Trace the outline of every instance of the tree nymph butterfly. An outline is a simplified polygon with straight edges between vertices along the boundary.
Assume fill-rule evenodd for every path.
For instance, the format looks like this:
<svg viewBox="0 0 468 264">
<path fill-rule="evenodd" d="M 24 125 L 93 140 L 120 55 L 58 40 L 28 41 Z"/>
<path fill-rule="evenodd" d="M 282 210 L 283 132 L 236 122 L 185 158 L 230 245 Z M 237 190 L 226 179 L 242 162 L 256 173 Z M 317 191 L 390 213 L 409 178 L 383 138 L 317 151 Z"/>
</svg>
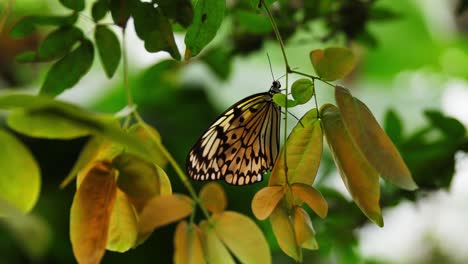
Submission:
<svg viewBox="0 0 468 264">
<path fill-rule="evenodd" d="M 275 80 L 268 92 L 258 93 L 245 98 L 231 106 L 216 119 L 202 135 L 189 152 L 186 162 L 186 171 L 191 178 L 199 181 L 224 179 L 228 183 L 234 185 L 245 185 L 260 182 L 264 173 L 272 169 L 279 152 L 280 118 L 280 107 L 273 102 L 273 95 L 280 92 L 281 83 Z"/>
</svg>

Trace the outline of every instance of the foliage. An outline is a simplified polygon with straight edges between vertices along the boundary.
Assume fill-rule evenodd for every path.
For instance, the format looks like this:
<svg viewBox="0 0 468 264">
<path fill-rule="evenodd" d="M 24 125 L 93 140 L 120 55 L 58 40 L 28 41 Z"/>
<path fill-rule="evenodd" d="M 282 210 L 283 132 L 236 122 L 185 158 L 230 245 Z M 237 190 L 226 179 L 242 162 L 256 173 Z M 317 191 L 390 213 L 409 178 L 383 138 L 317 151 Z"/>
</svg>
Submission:
<svg viewBox="0 0 468 264">
<path fill-rule="evenodd" d="M 398 15 L 389 10 L 375 7 L 374 1 L 276 1 L 253 0 L 235 1 L 229 7 L 224 0 L 177 1 L 97 0 L 92 2 L 93 43 L 76 22 L 85 11 L 85 1 L 58 0 L 68 10 L 67 14 L 51 16 L 31 16 L 21 19 L 10 32 L 11 36 L 21 38 L 34 33 L 38 27 L 49 26 L 53 27 L 35 51 L 27 51 L 17 57 L 18 62 L 52 62 L 38 95 L 0 95 L 0 109 L 8 111 L 7 124 L 15 132 L 34 138 L 69 140 L 87 136 L 88 140 L 68 175 L 64 175 L 61 188 L 76 180 L 76 189 L 70 209 L 70 238 L 76 260 L 80 263 L 100 263 L 107 250 L 123 253 L 141 245 L 162 227 L 177 223 L 173 238 L 175 263 L 237 263 L 272 263 L 269 242 L 256 222 L 247 215 L 227 210 L 229 200 L 224 188 L 216 183 L 205 184 L 198 193 L 165 145 L 157 129 L 147 124 L 137 110 L 129 87 L 125 34 L 130 18 L 148 53 L 166 52 L 173 58 L 154 65 L 142 78 L 142 82 L 154 83 L 171 88 L 180 69 L 199 58 L 223 81 L 229 77 L 232 56 L 256 51 L 266 39 L 277 38 L 285 62 L 286 92 L 275 95 L 272 100 L 287 112 L 290 107 L 306 107 L 313 97 L 315 106 L 302 117 L 285 140 L 266 187 L 259 189 L 251 201 L 251 210 L 258 220 L 268 220 L 280 249 L 295 261 L 303 261 L 303 249 L 317 250 L 324 240 L 325 248 L 336 242 L 341 254 L 354 254 L 344 249 L 357 242 L 352 231 L 364 223 L 366 217 L 379 226 L 383 226 L 382 207 L 398 203 L 402 198 L 416 200 L 418 186 L 425 191 L 449 187 L 453 173 L 454 155 L 457 150 L 467 151 L 466 130 L 460 122 L 433 110 L 425 113 L 430 125 L 408 137 L 402 134 L 403 126 L 395 112 L 388 112 L 384 132 L 366 105 L 345 88 L 329 82 L 345 78 L 352 72 L 357 62 L 352 50 L 344 47 L 329 47 L 304 52 L 309 58 L 316 75 L 295 70 L 289 65 L 284 44 L 297 30 L 316 20 L 324 20 L 328 31 L 324 41 L 341 35 L 348 41 L 364 41 L 371 46 L 377 44 L 365 27 L 368 22 L 396 19 Z M 41 180 L 40 172 L 34 156 L 10 131 L 0 130 L 0 167 L 4 169 L 0 184 L 0 215 L 11 221 L 25 218 L 37 202 Z M 94 113 L 77 106 L 54 98 L 77 84 L 88 72 L 93 64 L 96 49 L 106 76 L 112 78 L 121 64 L 129 111 L 121 115 Z M 327 141 L 331 154 L 345 185 L 362 214 L 340 194 L 315 183 L 320 164 L 325 160 L 323 156 L 323 136 Z M 334 89 L 336 105 L 327 103 L 319 107 L 316 96 L 317 81 Z M 228 15 L 234 26 L 229 45 L 218 44 L 214 39 Z M 182 63 L 174 32 L 185 32 L 185 50 Z M 173 186 L 177 180 L 175 174 L 189 194 L 176 193 Z M 434 141 L 425 137 L 435 129 L 443 135 Z M 303 76 L 289 87 L 287 75 Z M 393 185 L 381 189 L 381 177 Z M 318 221 L 310 211 L 327 221 Z M 157 92 L 168 95 L 171 89 Z M 335 238 L 344 234 L 344 242 Z M 432 151 L 438 146 L 445 146 L 437 151 Z"/>
</svg>

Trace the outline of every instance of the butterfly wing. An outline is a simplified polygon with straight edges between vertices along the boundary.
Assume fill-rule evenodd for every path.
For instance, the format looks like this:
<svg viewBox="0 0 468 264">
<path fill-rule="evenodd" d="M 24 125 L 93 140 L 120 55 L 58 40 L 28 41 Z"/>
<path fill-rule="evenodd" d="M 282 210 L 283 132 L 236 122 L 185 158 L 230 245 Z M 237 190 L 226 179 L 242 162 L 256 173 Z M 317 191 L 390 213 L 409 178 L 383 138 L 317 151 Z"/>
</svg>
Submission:
<svg viewBox="0 0 468 264">
<path fill-rule="evenodd" d="M 280 108 L 272 100 L 272 95 L 268 92 L 253 95 L 246 98 L 233 105 L 220 115 L 201 137 L 190 151 L 186 163 L 186 171 L 193 180 L 217 180 L 224 179 L 227 183 L 235 185 L 244 185 L 261 181 L 263 174 L 272 168 L 278 154 L 279 148 Z"/>
</svg>

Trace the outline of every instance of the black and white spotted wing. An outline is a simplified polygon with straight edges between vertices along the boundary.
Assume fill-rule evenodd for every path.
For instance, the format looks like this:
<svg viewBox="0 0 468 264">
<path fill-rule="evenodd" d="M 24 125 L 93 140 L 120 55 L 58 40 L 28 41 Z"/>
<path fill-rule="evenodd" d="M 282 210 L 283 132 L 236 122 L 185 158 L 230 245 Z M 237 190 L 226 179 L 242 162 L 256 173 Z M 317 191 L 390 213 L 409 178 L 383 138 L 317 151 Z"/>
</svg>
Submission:
<svg viewBox="0 0 468 264">
<path fill-rule="evenodd" d="M 187 157 L 186 168 L 188 175 L 195 180 L 219 180 L 224 179 L 227 183 L 235 185 L 243 185 L 255 183 L 261 181 L 263 174 L 272 169 L 279 151 L 280 107 L 273 102 L 272 98 L 274 94 L 279 92 L 280 83 L 275 81 L 268 92 L 255 94 L 236 103 L 219 116 L 216 121 L 212 124 L 191 149 Z"/>
</svg>

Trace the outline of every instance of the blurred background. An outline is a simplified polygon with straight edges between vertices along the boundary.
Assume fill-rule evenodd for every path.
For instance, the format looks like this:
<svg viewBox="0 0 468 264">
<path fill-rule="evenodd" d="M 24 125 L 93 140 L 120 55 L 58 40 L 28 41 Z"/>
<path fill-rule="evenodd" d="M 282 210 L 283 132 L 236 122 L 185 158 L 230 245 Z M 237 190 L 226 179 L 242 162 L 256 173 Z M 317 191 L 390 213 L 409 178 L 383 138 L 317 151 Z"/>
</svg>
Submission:
<svg viewBox="0 0 468 264">
<path fill-rule="evenodd" d="M 366 103 L 402 153 L 420 189 L 414 192 L 401 191 L 382 181 L 381 201 L 385 226 L 380 228 L 372 224 L 351 201 L 326 147 L 320 170 L 315 185 L 329 202 L 329 216 L 325 219 L 313 218 L 320 250 L 304 252 L 304 263 L 468 263 L 468 157 L 468 141 L 465 134 L 461 135 L 452 132 L 459 124 L 468 127 L 468 0 L 434 0 L 318 1 L 284 0 L 273 4 L 272 9 L 286 43 L 286 50 L 290 64 L 303 72 L 314 74 L 308 55 L 312 49 L 346 45 L 351 48 L 359 59 L 354 72 L 339 84 L 351 89 L 354 96 Z M 138 108 L 144 119 L 158 129 L 166 146 L 183 167 L 188 151 L 208 125 L 225 109 L 237 101 L 254 93 L 268 91 L 272 81 L 266 53 L 270 56 L 275 79 L 284 74 L 284 66 L 279 48 L 266 17 L 246 8 L 244 1 L 228 0 L 226 17 L 216 37 L 201 55 L 184 64 L 174 62 L 166 52 L 148 53 L 136 35 L 131 20 L 128 26 L 127 44 L 129 57 L 130 85 Z M 30 148 L 41 167 L 43 184 L 40 199 L 30 218 L 14 223 L 0 220 L 0 263 L 74 263 L 69 236 L 69 212 L 75 188 L 71 185 L 62 190 L 57 187 L 70 170 L 87 138 L 66 141 L 35 139 L 16 134 Z M 10 28 L 23 16 L 33 14 L 62 14 L 69 12 L 56 0 L 1 0 L 0 8 L 0 94 L 15 92 L 36 94 L 51 63 L 20 64 L 15 61 L 15 55 L 27 50 L 35 49 L 50 30 L 45 27 L 24 39 L 12 39 L 9 35 Z M 115 113 L 124 108 L 126 103 L 120 64 L 118 72 L 111 80 L 107 79 L 97 58 L 90 72 L 74 87 L 57 97 L 97 112 Z M 157 230 L 143 245 L 123 254 L 107 251 L 102 263 L 172 263 L 172 237 L 174 229 L 173 225 Z M 254 218 L 250 209 L 250 203 L 256 191 L 266 185 L 265 181 L 256 185 L 239 188 L 222 183 L 229 196 L 228 209 L 238 211 Z M 295 263 L 278 248 L 268 222 L 258 222 L 271 245 L 274 263 Z M 93 34 L 94 24 L 89 14 L 92 1 L 88 0 L 86 9 L 79 18 L 78 24 L 85 34 Z M 334 103 L 332 88 L 318 83 L 315 87 L 319 104 Z M 170 167 L 166 168 L 176 192 L 186 192 Z M 176 42 L 180 52 L 184 51 L 184 32 L 176 30 Z M 290 110 L 299 117 L 314 106 L 310 103 Z M 0 112 L 0 126 L 5 127 L 5 113 Z M 289 129 L 297 122 L 289 117 Z M 291 82 L 299 77 L 291 75 Z"/>
</svg>

